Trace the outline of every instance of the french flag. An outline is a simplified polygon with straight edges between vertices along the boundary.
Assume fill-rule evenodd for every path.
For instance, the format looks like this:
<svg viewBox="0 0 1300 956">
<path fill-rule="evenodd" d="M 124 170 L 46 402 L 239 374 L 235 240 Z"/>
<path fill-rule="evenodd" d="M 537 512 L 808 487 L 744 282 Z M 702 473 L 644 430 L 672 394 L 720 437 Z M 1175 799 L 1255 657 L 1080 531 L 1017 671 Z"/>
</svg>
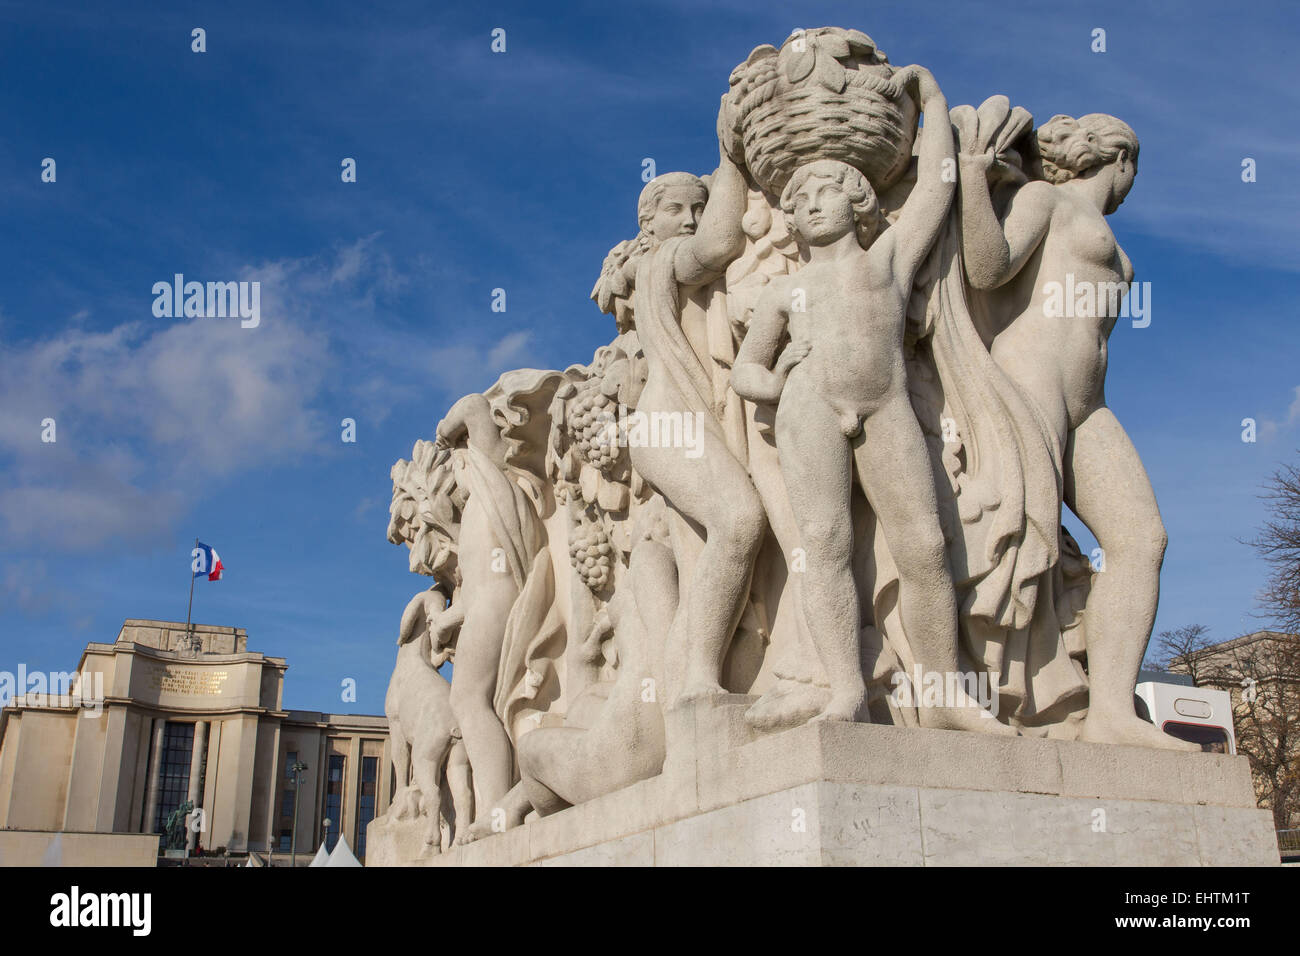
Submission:
<svg viewBox="0 0 1300 956">
<path fill-rule="evenodd" d="M 221 579 L 224 568 L 218 554 L 212 547 L 201 542 L 197 542 L 194 554 L 194 577 L 206 575 L 209 581 L 217 581 Z"/>
</svg>

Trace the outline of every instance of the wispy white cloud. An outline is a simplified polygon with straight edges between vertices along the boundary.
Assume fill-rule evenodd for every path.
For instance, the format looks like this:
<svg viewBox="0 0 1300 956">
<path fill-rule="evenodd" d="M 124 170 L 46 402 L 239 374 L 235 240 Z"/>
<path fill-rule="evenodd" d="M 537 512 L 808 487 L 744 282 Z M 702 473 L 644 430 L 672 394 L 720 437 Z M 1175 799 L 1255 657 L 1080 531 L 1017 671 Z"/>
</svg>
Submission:
<svg viewBox="0 0 1300 956">
<path fill-rule="evenodd" d="M 10 544 L 38 543 L 53 548 L 90 548 L 112 538 L 141 539 L 159 533 L 177 514 L 184 489 L 193 490 L 258 463 L 282 461 L 309 446 L 313 436 L 313 403 L 327 369 L 327 350 L 304 330 L 297 316 L 265 315 L 260 328 L 244 330 L 237 319 L 160 320 L 161 328 L 132 321 L 102 332 L 73 327 L 18 347 L 0 350 L 0 458 L 9 460 L 0 487 L 0 530 Z M 53 419 L 52 437 L 42 423 Z"/>
<path fill-rule="evenodd" d="M 1300 385 L 1296 385 L 1293 391 L 1293 398 L 1281 420 L 1273 419 L 1265 419 L 1260 422 L 1259 429 L 1259 437 L 1266 442 L 1274 440 L 1279 436 L 1288 432 L 1300 423 Z"/>
<path fill-rule="evenodd" d="M 406 289 L 412 278 L 393 262 L 375 235 L 315 255 L 245 267 L 236 278 L 261 283 L 261 323 L 244 329 L 238 319 L 200 318 L 125 322 L 102 330 L 71 322 L 52 334 L 0 349 L 0 538 L 8 548 L 39 547 L 41 553 L 93 550 L 108 542 L 155 542 L 180 518 L 187 503 L 241 475 L 338 452 L 338 422 L 343 415 L 378 423 L 397 406 L 424 401 L 432 423 L 443 406 L 462 393 L 485 389 L 503 370 L 523 364 L 533 333 L 524 328 L 475 344 L 471 328 L 462 340 L 435 339 L 427 325 L 386 314 L 387 303 Z M 54 419 L 54 442 L 41 440 L 46 419 Z"/>
</svg>

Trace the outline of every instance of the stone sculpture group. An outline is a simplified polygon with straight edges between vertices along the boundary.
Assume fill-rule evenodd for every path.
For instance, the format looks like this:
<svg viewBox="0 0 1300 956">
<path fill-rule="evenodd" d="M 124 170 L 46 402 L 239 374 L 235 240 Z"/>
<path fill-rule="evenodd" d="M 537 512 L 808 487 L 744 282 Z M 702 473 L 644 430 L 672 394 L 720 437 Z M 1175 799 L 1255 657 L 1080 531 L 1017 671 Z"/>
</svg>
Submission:
<svg viewBox="0 0 1300 956">
<path fill-rule="evenodd" d="M 920 66 L 895 67 L 863 32 L 827 28 L 795 32 L 779 49 L 760 45 L 732 74 L 718 114 L 719 166 L 709 177 L 670 172 L 647 183 L 636 206 L 638 234 L 611 249 L 591 296 L 618 332 L 585 366 L 508 372 L 483 393 L 464 396 L 394 469 L 389 541 L 409 547 L 409 570 L 433 579 L 402 615 L 398 658 L 387 700 L 399 787 L 389 817 L 424 819 L 427 843 L 446 849 L 659 775 L 666 759 L 665 712 L 725 692 L 750 695 L 745 719 L 755 732 L 774 733 L 811 721 L 852 721 L 1192 750 L 1135 715 L 1132 691 L 1154 620 L 1165 535 L 1149 480 L 1125 431 L 1104 401 L 1107 343 L 1134 270 L 1105 221 L 1125 199 L 1137 174 L 1138 138 L 1112 115 L 1055 116 L 1041 126 L 1002 96 L 951 110 L 931 72 Z M 1088 561 L 1061 523 L 1063 504 L 1096 536 L 1105 563 Z M 1078 294 L 1067 319 L 1046 301 L 1053 282 Z"/>
</svg>

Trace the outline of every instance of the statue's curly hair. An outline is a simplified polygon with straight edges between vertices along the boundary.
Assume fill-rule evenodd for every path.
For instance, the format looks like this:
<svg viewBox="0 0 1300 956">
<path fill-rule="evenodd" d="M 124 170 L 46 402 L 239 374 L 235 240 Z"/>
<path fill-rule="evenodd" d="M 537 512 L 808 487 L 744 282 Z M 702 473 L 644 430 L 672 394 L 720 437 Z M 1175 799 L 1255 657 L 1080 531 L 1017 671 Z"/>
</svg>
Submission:
<svg viewBox="0 0 1300 956">
<path fill-rule="evenodd" d="M 1139 143 L 1135 133 L 1126 123 L 1108 114 L 1094 113 L 1076 119 L 1064 114 L 1055 115 L 1036 131 L 1037 152 L 1043 178 L 1054 184 L 1064 183 L 1090 169 L 1113 161 L 1121 151 L 1126 151 L 1136 166 L 1139 149 Z"/>
<path fill-rule="evenodd" d="M 792 176 L 782 193 L 780 204 L 786 219 L 787 227 L 792 234 L 799 235 L 793 219 L 795 196 L 809 178 L 814 176 L 832 180 L 843 188 L 851 203 L 859 244 L 865 249 L 877 233 L 882 215 L 877 195 L 864 175 L 857 168 L 836 160 L 817 160 L 799 167 Z"/>
</svg>

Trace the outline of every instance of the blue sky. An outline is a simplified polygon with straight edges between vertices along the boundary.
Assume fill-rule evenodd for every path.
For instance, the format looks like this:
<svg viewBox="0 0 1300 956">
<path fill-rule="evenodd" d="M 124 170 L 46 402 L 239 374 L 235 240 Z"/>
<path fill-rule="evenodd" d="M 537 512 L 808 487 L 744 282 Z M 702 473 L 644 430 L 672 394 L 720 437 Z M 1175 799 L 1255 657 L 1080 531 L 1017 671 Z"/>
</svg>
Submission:
<svg viewBox="0 0 1300 956">
<path fill-rule="evenodd" d="M 1248 630 L 1265 569 L 1241 543 L 1263 519 L 1260 484 L 1300 446 L 1300 335 L 1294 302 L 1300 211 L 1296 11 L 1290 4 L 1152 3 L 656 3 L 61 3 L 0 3 L 0 211 L 0 659 L 0 669 L 70 669 L 87 641 L 112 641 L 124 617 L 184 619 L 190 546 L 196 534 L 220 551 L 226 580 L 195 585 L 195 620 L 248 628 L 251 648 L 288 659 L 287 707 L 380 714 L 402 606 L 424 583 L 407 571 L 406 551 L 385 541 L 390 468 L 461 393 L 487 388 L 504 369 L 584 363 L 614 330 L 587 297 L 608 248 L 633 234 L 643 157 L 668 170 L 712 171 L 718 155 L 713 120 L 730 71 L 758 43 L 779 43 L 795 28 L 834 24 L 868 32 L 895 62 L 928 65 L 954 106 L 1003 92 L 1042 122 L 1055 113 L 1111 112 L 1132 124 L 1142 141 L 1139 180 L 1111 225 L 1153 293 L 1151 327 L 1115 329 L 1107 394 L 1149 469 L 1170 537 L 1157 630 L 1199 621 L 1220 639 Z M 261 326 L 245 331 L 236 319 L 155 319 L 151 286 L 177 273 L 198 281 L 261 280 Z M 357 159 L 358 182 L 340 182 L 342 158 Z M 40 442 L 42 418 L 57 419 L 57 443 Z M 190 52 L 192 28 L 207 30 L 207 53 Z M 1257 443 L 1241 441 L 1243 417 L 1260 423 Z M 357 443 L 340 441 L 342 418 L 357 420 Z M 1242 158 L 1257 160 L 1258 182 L 1241 182 Z M 39 181 L 44 157 L 57 160 L 57 182 Z M 507 52 L 490 52 L 491 30 L 506 29 Z M 495 287 L 507 289 L 507 312 L 489 309 Z M 1107 52 L 1090 52 L 1095 27 L 1106 29 Z M 341 701 L 343 679 L 357 680 L 357 702 Z"/>
</svg>

